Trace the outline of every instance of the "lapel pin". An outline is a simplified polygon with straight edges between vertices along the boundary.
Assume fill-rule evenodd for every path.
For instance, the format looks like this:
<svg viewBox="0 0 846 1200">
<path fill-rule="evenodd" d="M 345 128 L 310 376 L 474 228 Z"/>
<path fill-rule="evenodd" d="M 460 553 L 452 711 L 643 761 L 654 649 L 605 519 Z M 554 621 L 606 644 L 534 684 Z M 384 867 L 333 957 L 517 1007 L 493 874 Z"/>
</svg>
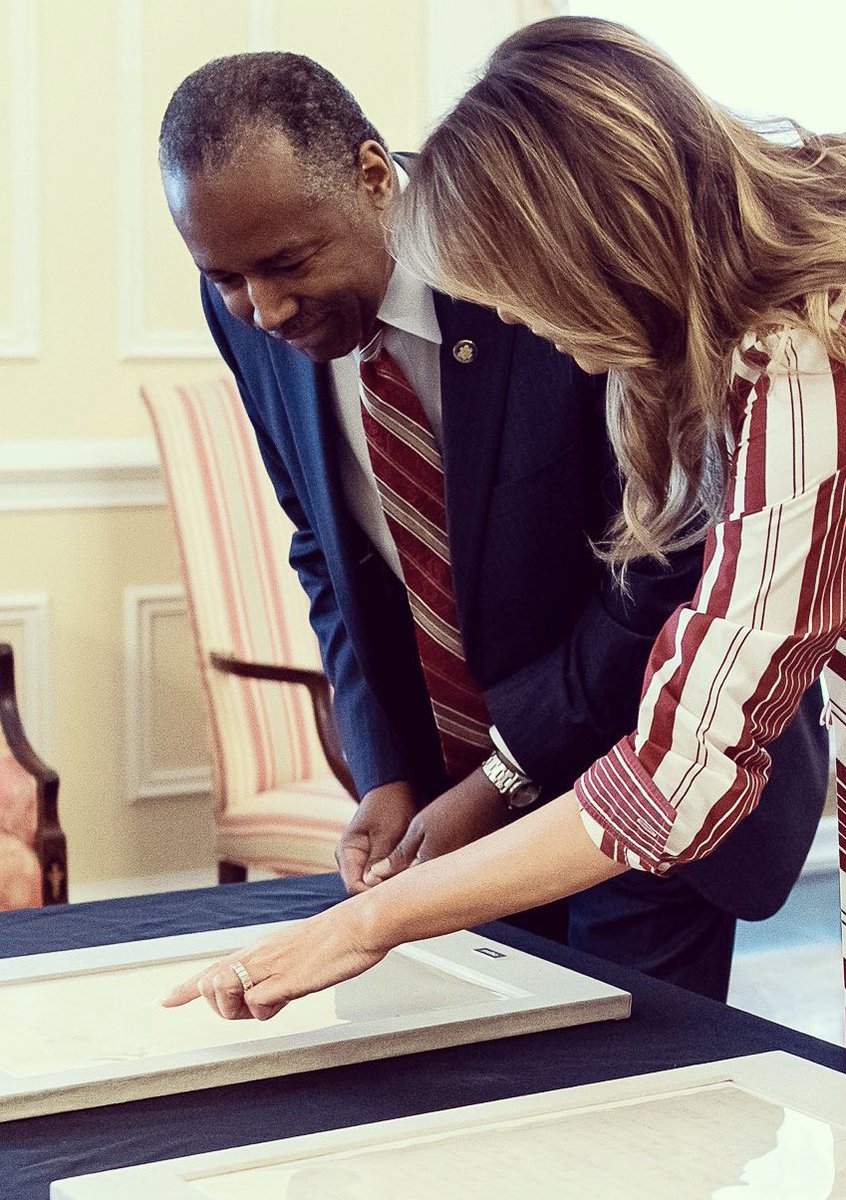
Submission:
<svg viewBox="0 0 846 1200">
<path fill-rule="evenodd" d="M 463 365 L 471 364 L 475 359 L 478 352 L 476 344 L 472 340 L 466 339 L 460 339 L 454 346 L 452 352 L 454 357 L 457 362 Z"/>
</svg>

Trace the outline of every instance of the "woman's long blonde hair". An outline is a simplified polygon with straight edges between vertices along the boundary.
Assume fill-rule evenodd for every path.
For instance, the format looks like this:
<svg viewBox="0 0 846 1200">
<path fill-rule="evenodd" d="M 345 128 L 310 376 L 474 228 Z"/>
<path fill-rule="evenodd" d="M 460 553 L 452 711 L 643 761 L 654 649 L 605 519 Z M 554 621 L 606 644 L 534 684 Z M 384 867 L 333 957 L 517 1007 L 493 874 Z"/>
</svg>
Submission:
<svg viewBox="0 0 846 1200">
<path fill-rule="evenodd" d="M 835 358 L 846 359 L 846 335 L 829 320 L 829 297 L 846 286 L 846 138 L 819 138 L 795 127 L 792 145 L 767 138 L 704 96 L 663 53 L 626 27 L 595 19 L 564 17 L 536 23 L 511 36 L 494 53 L 483 76 L 430 136 L 415 163 L 410 184 L 392 217 L 392 239 L 398 258 L 437 287 L 472 301 L 507 308 L 579 356 L 611 365 L 607 421 L 624 480 L 623 510 L 604 548 L 604 556 L 620 567 L 644 553 L 658 557 L 687 542 L 718 512 L 724 494 L 726 399 L 732 353 L 747 330 L 764 334 L 785 323 L 810 327 Z"/>
</svg>

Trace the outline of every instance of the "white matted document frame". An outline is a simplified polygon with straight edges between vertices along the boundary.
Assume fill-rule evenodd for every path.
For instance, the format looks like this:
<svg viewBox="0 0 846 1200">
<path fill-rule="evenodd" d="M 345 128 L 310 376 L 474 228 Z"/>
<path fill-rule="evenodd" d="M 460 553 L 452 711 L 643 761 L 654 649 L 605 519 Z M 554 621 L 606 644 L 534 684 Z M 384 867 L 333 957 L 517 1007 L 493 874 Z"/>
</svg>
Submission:
<svg viewBox="0 0 846 1200">
<path fill-rule="evenodd" d="M 371 1200 L 378 1196 L 403 1195 L 406 1200 L 491 1200 L 560 1200 L 565 1197 L 605 1200 L 647 1196 L 652 1200 L 842 1200 L 846 1193 L 846 1076 L 779 1051 L 763 1054 L 332 1131 L 58 1181 L 51 1185 L 50 1200 L 327 1200 Z"/>
<path fill-rule="evenodd" d="M 335 1066 L 630 1015 L 630 994 L 552 963 L 465 931 L 399 947 L 364 975 L 291 1003 L 268 1022 L 222 1020 L 202 1000 L 168 1011 L 155 1003 L 176 984 L 212 962 L 279 928 L 276 923 L 0 960 L 0 1120 L 10 1120 Z"/>
</svg>

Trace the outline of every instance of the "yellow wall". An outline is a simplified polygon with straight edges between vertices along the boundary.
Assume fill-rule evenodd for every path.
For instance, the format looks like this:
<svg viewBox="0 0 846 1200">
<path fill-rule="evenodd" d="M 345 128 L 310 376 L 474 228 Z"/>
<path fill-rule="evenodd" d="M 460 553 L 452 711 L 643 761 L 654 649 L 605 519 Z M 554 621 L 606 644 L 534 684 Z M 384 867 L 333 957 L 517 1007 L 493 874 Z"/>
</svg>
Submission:
<svg viewBox="0 0 846 1200">
<path fill-rule="evenodd" d="M 259 4 L 244 0 L 14 0 L 0 0 L 0 28 L 8 27 L 16 8 L 24 8 L 35 26 L 36 140 L 30 151 L 39 176 L 36 219 L 41 250 L 41 304 L 42 346 L 35 361 L 3 364 L 3 438 L 121 437 L 147 434 L 146 419 L 136 399 L 139 381 L 185 374 L 165 358 L 126 361 L 124 326 L 136 306 L 144 325 L 130 327 L 137 345 L 155 331 L 201 332 L 195 273 L 171 224 L 160 191 L 156 161 L 157 128 L 167 99 L 184 75 L 211 57 L 268 44 L 309 53 L 340 74 L 397 144 L 416 145 L 423 123 L 423 0 L 369 0 L 363 6 L 338 0 Z M 373 69 L 367 28 L 352 15 L 361 9 L 397 52 Z M 8 264 L 0 254 L 0 319 L 10 303 Z M 0 41 L 3 80 L 9 80 L 16 42 L 3 36 Z M 9 180 L 0 186 L 0 220 L 9 228 Z M 11 148 L 0 129 L 0 151 L 9 163 Z"/>
<path fill-rule="evenodd" d="M 24 712 L 61 779 L 60 810 L 69 839 L 72 883 L 192 870 L 212 863 L 212 830 L 207 796 L 173 796 L 203 774 L 207 761 L 200 697 L 185 611 L 172 593 L 179 575 L 167 513 L 160 502 L 57 500 L 54 474 L 31 501 L 9 501 L 4 490 L 17 459 L 35 449 L 35 465 L 58 450 L 75 462 L 114 448 L 105 438 L 141 454 L 150 434 L 138 396 L 139 383 L 205 377 L 219 369 L 201 319 L 194 268 L 168 220 L 155 167 L 158 124 L 166 101 L 183 76 L 212 56 L 254 48 L 278 47 L 307 53 L 333 70 L 352 89 L 392 147 L 415 148 L 436 105 L 457 91 L 465 70 L 514 25 L 543 13 L 540 0 L 327 0 L 0 0 L 0 220 L 11 235 L 0 250 L 0 637 L 15 642 Z M 159 798 L 136 800 L 128 747 L 144 740 L 147 774 L 158 781 Z M 148 639 L 149 664 L 127 710 L 124 699 L 138 636 Z M 429 45 L 451 43 L 434 85 Z M 146 728 L 138 730 L 142 693 L 152 700 Z M 145 622 L 145 600 L 138 589 L 150 589 L 153 616 Z M 183 784 L 168 791 L 174 772 Z"/>
<path fill-rule="evenodd" d="M 49 675 L 53 690 L 49 758 L 61 777 L 60 810 L 69 845 L 72 882 L 181 871 L 212 861 L 212 831 L 205 800 L 165 797 L 159 800 L 129 803 L 124 766 L 125 747 L 123 589 L 128 585 L 156 585 L 177 579 L 176 557 L 164 508 L 4 514 L 1 527 L 4 546 L 13 546 L 12 569 L 4 572 L 4 588 L 13 577 L 17 592 L 49 592 Z M 157 632 L 164 644 L 156 656 L 157 672 L 162 675 L 156 706 L 171 715 L 171 727 L 179 727 L 181 762 L 203 762 L 208 757 L 186 620 L 180 615 L 176 637 L 167 638 L 167 627 Z M 156 759 L 167 765 L 168 742 L 164 739 Z M 11 630 L 17 657 L 24 647 Z M 0 612 L 0 638 L 6 635 Z"/>
</svg>

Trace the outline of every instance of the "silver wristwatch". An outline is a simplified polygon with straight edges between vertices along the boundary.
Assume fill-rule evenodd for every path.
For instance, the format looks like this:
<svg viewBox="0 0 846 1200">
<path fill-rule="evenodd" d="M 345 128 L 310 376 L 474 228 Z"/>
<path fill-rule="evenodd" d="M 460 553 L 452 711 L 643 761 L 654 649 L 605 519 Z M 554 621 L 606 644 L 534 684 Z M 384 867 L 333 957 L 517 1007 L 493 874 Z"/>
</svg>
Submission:
<svg viewBox="0 0 846 1200">
<path fill-rule="evenodd" d="M 529 806 L 537 800 L 541 790 L 540 786 L 503 759 L 495 748 L 481 766 L 487 778 L 501 794 L 509 809 L 521 809 Z"/>
</svg>

